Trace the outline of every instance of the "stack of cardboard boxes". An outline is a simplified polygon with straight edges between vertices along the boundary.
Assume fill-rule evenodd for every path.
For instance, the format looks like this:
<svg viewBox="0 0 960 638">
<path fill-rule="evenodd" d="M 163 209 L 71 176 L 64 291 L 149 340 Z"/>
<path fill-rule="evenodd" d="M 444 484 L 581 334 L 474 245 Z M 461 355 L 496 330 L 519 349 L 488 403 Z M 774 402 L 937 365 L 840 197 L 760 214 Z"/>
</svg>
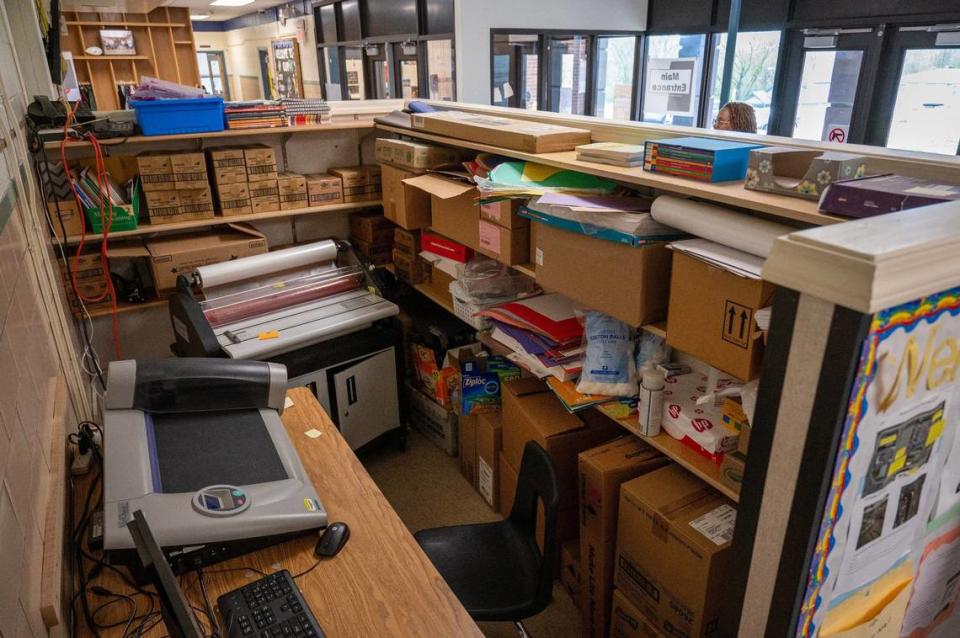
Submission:
<svg viewBox="0 0 960 638">
<path fill-rule="evenodd" d="M 375 212 L 361 212 L 350 215 L 350 240 L 354 247 L 374 265 L 384 265 L 390 263 L 392 256 L 395 226 L 382 215 Z"/>
<path fill-rule="evenodd" d="M 253 212 L 247 178 L 246 161 L 243 147 L 225 147 L 208 151 L 209 162 L 214 184 L 217 194 L 217 200 L 220 214 L 225 217 L 230 216 L 249 214 Z"/>
<path fill-rule="evenodd" d="M 136 157 L 149 221 L 152 225 L 210 218 L 214 215 L 213 199 L 207 175 L 206 161 L 203 152 L 147 152 Z"/>
<path fill-rule="evenodd" d="M 252 145 L 244 148 L 244 156 L 247 179 L 253 213 L 261 213 L 281 210 L 280 204 L 277 161 L 274 149 L 265 145 Z"/>
<path fill-rule="evenodd" d="M 308 197 L 307 206 L 312 207 L 327 205 L 338 204 L 343 202 L 343 192 L 342 181 L 340 177 L 325 173 L 323 174 L 313 174 L 305 176 Z"/>
<path fill-rule="evenodd" d="M 426 282 L 430 280 L 430 265 L 419 256 L 421 245 L 421 230 L 408 230 L 398 226 L 394 230 L 394 246 L 392 256 L 396 275 L 400 280 L 412 285 Z"/>
<path fill-rule="evenodd" d="M 381 198 L 381 170 L 379 165 L 362 165 L 358 166 L 335 168 L 329 170 L 331 174 L 340 178 L 342 182 L 342 195 L 344 203 L 349 203 L 375 200 Z"/>
</svg>

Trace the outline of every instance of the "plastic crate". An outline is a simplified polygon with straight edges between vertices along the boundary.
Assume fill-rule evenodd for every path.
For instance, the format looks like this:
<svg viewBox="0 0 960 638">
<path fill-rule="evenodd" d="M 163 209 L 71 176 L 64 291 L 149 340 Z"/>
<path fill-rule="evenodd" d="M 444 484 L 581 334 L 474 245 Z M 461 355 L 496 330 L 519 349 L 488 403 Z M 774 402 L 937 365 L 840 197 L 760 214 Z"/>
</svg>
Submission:
<svg viewBox="0 0 960 638">
<path fill-rule="evenodd" d="M 449 288 L 453 302 L 453 309 L 454 315 L 478 331 L 488 329 L 491 325 L 490 320 L 482 316 L 473 316 L 476 312 L 498 305 L 497 303 L 493 303 L 481 306 L 466 300 L 466 299 L 456 280 L 450 283 Z"/>
<path fill-rule="evenodd" d="M 224 102 L 222 97 L 211 96 L 202 98 L 163 99 L 155 100 L 130 100 L 130 104 L 136 112 L 136 117 L 143 134 L 147 136 L 185 134 L 222 131 L 224 127 Z"/>
</svg>

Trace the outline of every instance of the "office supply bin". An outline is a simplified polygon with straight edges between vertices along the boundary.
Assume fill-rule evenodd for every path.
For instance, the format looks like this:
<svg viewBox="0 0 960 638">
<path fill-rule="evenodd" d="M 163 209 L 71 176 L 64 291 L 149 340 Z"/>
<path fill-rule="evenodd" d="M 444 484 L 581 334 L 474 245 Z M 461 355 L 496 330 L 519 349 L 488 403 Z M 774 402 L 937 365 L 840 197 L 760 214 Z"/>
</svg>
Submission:
<svg viewBox="0 0 960 638">
<path fill-rule="evenodd" d="M 137 121 L 145 136 L 185 134 L 220 131 L 224 130 L 224 103 L 222 97 L 210 96 L 211 97 L 147 100 L 130 100 L 130 104 L 135 110 Z"/>
</svg>

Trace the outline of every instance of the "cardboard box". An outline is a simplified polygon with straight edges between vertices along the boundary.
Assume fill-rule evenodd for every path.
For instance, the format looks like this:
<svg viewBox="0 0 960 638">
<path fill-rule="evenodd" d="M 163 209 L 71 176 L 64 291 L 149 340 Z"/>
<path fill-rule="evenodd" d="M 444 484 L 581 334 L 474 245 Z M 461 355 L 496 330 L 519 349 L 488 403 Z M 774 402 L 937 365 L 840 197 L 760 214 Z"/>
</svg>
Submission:
<svg viewBox="0 0 960 638">
<path fill-rule="evenodd" d="M 209 186 L 201 188 L 178 191 L 179 201 L 179 220 L 206 219 L 214 216 L 214 207 L 212 194 Z"/>
<path fill-rule="evenodd" d="M 98 299 L 98 301 L 85 301 L 86 308 L 94 308 L 108 305 L 112 302 L 109 293 L 99 299 L 107 290 L 102 261 L 99 252 L 92 252 L 77 256 L 72 253 L 68 256 L 71 271 L 75 274 L 76 286 L 75 290 L 70 274 L 62 262 L 59 261 L 62 281 L 71 309 L 75 316 L 79 317 L 82 313 L 76 291 L 78 290 L 85 299 Z"/>
<path fill-rule="evenodd" d="M 160 291 L 175 289 L 177 275 L 188 275 L 201 266 L 264 253 L 268 251 L 267 242 L 263 235 L 249 226 L 231 223 L 228 230 L 213 232 L 206 230 L 202 232 L 157 238 L 146 241 L 146 246 L 150 256 L 150 263 L 156 288 Z"/>
<path fill-rule="evenodd" d="M 732 488 L 739 490 L 742 486 L 747 456 L 738 450 L 734 450 L 725 454 L 721 466 L 721 479 L 724 483 Z"/>
<path fill-rule="evenodd" d="M 260 213 L 273 212 L 281 210 L 280 205 L 279 197 L 275 196 L 271 197 L 263 197 L 251 198 L 251 209 L 253 213 Z"/>
<path fill-rule="evenodd" d="M 499 508 L 499 458 L 502 442 L 502 431 L 501 412 L 481 414 L 477 418 L 477 458 L 476 463 L 477 481 L 476 486 L 478 491 L 484 499 L 495 511 Z"/>
<path fill-rule="evenodd" d="M 775 286 L 761 280 L 742 277 L 708 264 L 690 255 L 674 251 L 669 300 L 669 314 L 667 324 L 667 343 L 672 346 L 744 381 L 748 381 L 759 375 L 763 347 L 754 317 L 757 310 L 770 305 Z M 538 282 L 548 288 L 549 283 L 540 281 L 538 272 Z M 744 328 L 740 331 L 741 322 Z"/>
<path fill-rule="evenodd" d="M 591 133 L 587 130 L 535 122 L 454 111 L 441 111 L 413 114 L 411 120 L 412 128 L 419 129 L 455 138 L 532 153 L 544 153 L 574 150 L 577 145 L 591 143 Z"/>
<path fill-rule="evenodd" d="M 408 396 L 410 400 L 410 424 L 421 432 L 432 442 L 451 456 L 457 455 L 458 449 L 457 415 L 453 412 L 442 407 L 434 402 L 428 397 L 409 384 L 407 384 Z"/>
<path fill-rule="evenodd" d="M 213 180 L 218 187 L 225 184 L 247 184 L 247 174 L 245 166 L 232 166 L 228 167 L 212 168 Z"/>
<path fill-rule="evenodd" d="M 308 206 L 315 206 L 342 203 L 343 199 L 342 181 L 339 177 L 327 174 L 314 174 L 305 176 L 308 196 Z"/>
<path fill-rule="evenodd" d="M 359 201 L 366 201 L 379 198 L 381 191 L 381 170 L 379 165 L 364 165 L 360 166 L 329 169 L 330 173 L 341 178 L 343 191 L 343 201 L 348 203 Z"/>
<path fill-rule="evenodd" d="M 582 587 L 581 557 L 579 541 L 575 539 L 566 541 L 561 545 L 560 552 L 560 579 L 561 583 L 571 596 L 575 602 L 579 599 Z"/>
<path fill-rule="evenodd" d="M 430 195 L 431 225 L 433 230 L 470 248 L 477 249 L 479 245 L 479 235 L 478 231 L 479 211 L 477 200 L 479 193 L 475 186 L 430 174 L 428 174 L 402 180 L 405 185 L 418 189 Z"/>
<path fill-rule="evenodd" d="M 290 172 L 283 172 L 278 175 L 278 187 L 281 210 L 292 210 L 304 208 L 308 207 L 308 200 L 306 180 L 304 176 Z"/>
<path fill-rule="evenodd" d="M 279 197 L 281 210 L 295 210 L 307 208 L 308 204 L 308 198 L 306 192 L 302 193 L 295 193 L 281 194 Z"/>
<path fill-rule="evenodd" d="M 248 183 L 244 182 L 236 184 L 218 184 L 217 191 L 218 203 L 220 214 L 224 216 L 232 216 L 252 213 L 252 208 Z"/>
<path fill-rule="evenodd" d="M 429 286 L 434 293 L 450 307 L 453 305 L 453 299 L 448 286 L 454 281 L 454 278 L 446 272 L 442 270 L 435 265 L 431 265 L 431 273 Z"/>
<path fill-rule="evenodd" d="M 363 212 L 350 215 L 350 234 L 351 238 L 375 245 L 392 247 L 394 235 L 394 224 L 381 214 L 374 212 Z"/>
<path fill-rule="evenodd" d="M 579 454 L 579 522 L 580 554 L 582 558 L 582 593 L 578 602 L 580 608 L 582 625 L 580 635 L 584 638 L 602 638 L 608 634 L 616 544 L 618 514 L 621 484 L 670 463 L 668 459 L 635 437 L 627 435 Z"/>
<path fill-rule="evenodd" d="M 419 230 L 410 230 L 400 227 L 394 227 L 394 247 L 399 251 L 412 256 L 418 255 L 421 249 L 421 235 Z"/>
<path fill-rule="evenodd" d="M 400 280 L 412 285 L 427 282 L 429 279 L 430 265 L 417 255 L 410 255 L 394 247 L 392 252 L 392 256 L 396 275 Z"/>
<path fill-rule="evenodd" d="M 477 461 L 478 439 L 478 416 L 458 415 L 458 448 L 460 472 L 469 483 L 476 488 L 477 484 Z"/>
<path fill-rule="evenodd" d="M 622 484 L 620 497 L 615 584 L 658 629 L 693 638 L 716 636 L 724 590 L 731 577 L 732 541 L 736 512 L 732 503 L 678 465 L 671 464 Z"/>
<path fill-rule="evenodd" d="M 170 159 L 174 175 L 174 183 L 177 190 L 205 188 L 208 184 L 205 155 L 201 152 L 194 153 L 178 153 L 171 155 Z"/>
<path fill-rule="evenodd" d="M 508 229 L 528 228 L 530 224 L 530 220 L 519 216 L 518 212 L 522 204 L 521 200 L 516 200 L 511 199 L 492 202 L 480 203 L 479 210 L 480 219 L 488 221 Z"/>
<path fill-rule="evenodd" d="M 834 151 L 805 150 L 786 147 L 771 146 L 751 150 L 744 185 L 746 189 L 798 197 L 818 201 L 824 190 L 834 181 L 861 178 L 865 173 L 866 157 Z"/>
<path fill-rule="evenodd" d="M 421 235 L 421 250 L 430 252 L 463 264 L 467 263 L 473 256 L 473 250 L 466 246 L 457 242 L 431 232 L 424 231 Z"/>
<path fill-rule="evenodd" d="M 375 149 L 375 158 L 377 162 L 390 164 L 404 169 L 421 172 L 445 164 L 458 162 L 460 158 L 460 152 L 451 148 L 404 140 L 387 138 L 377 138 Z"/>
<path fill-rule="evenodd" d="M 577 456 L 580 452 L 596 446 L 621 434 L 622 430 L 618 424 L 602 416 L 586 412 L 583 419 L 566 411 L 560 402 L 544 383 L 534 378 L 527 378 L 503 383 L 503 452 L 510 466 L 520 467 L 524 447 L 528 441 L 535 441 L 545 449 L 552 459 L 560 489 L 561 509 L 577 508 L 578 461 Z"/>
<path fill-rule="evenodd" d="M 431 221 L 431 204 L 429 194 L 420 189 L 405 183 L 407 179 L 416 177 L 416 173 L 386 165 L 382 169 L 382 193 L 384 214 L 389 219 L 405 229 L 412 230 L 429 227 Z"/>
<path fill-rule="evenodd" d="M 503 383 L 521 378 L 521 370 L 505 357 L 493 355 L 479 358 L 468 351 L 459 355 L 459 414 L 474 415 L 501 411 L 501 390 Z"/>
<path fill-rule="evenodd" d="M 149 191 L 144 193 L 144 199 L 147 209 L 148 223 L 155 224 L 170 223 L 178 220 L 178 216 L 180 212 L 180 200 L 178 191 L 174 190 L 168 190 L 166 191 Z"/>
<path fill-rule="evenodd" d="M 246 172 L 247 181 L 251 183 L 257 182 L 268 181 L 274 182 L 278 178 L 279 173 L 275 164 L 273 165 L 263 165 L 253 166 L 247 165 Z"/>
<path fill-rule="evenodd" d="M 900 211 L 947 201 L 960 200 L 960 185 L 939 183 L 919 178 L 893 174 L 887 174 L 835 182 L 829 185 L 821 198 L 819 207 L 821 212 L 845 217 L 860 218 Z"/>
<path fill-rule="evenodd" d="M 246 164 L 245 159 L 245 152 L 243 147 L 222 147 L 224 148 L 210 149 L 207 150 L 207 155 L 209 159 L 209 166 L 214 169 L 223 168 L 240 167 L 245 169 Z"/>
<path fill-rule="evenodd" d="M 276 155 L 273 148 L 263 144 L 258 144 L 249 146 L 244 148 L 244 157 L 247 176 L 247 180 L 251 182 L 257 182 L 267 180 L 276 180 L 278 175 Z"/>
<path fill-rule="evenodd" d="M 509 229 L 481 219 L 478 223 L 478 252 L 508 265 L 524 264 L 529 263 L 529 228 L 523 228 Z"/>
<path fill-rule="evenodd" d="M 79 235 L 84 231 L 84 220 L 82 212 L 79 209 L 75 200 L 67 200 L 56 202 L 48 202 L 47 206 L 49 214 L 55 234 L 62 242 L 64 240 L 63 231 L 65 228 L 67 236 Z"/>
<path fill-rule="evenodd" d="M 248 185 L 249 194 L 251 199 L 268 198 L 266 197 L 277 198 L 279 201 L 279 191 L 278 182 L 275 180 L 262 180 L 264 181 L 250 182 Z"/>
<path fill-rule="evenodd" d="M 534 258 L 537 283 L 547 290 L 562 290 L 564 294 L 593 309 L 604 312 L 634 327 L 663 320 L 667 314 L 667 302 L 670 282 L 671 252 L 662 244 L 634 247 L 593 238 L 535 222 L 536 242 Z"/>
<path fill-rule="evenodd" d="M 366 257 L 368 261 L 374 265 L 384 265 L 390 263 L 392 259 L 392 246 L 388 245 L 383 245 L 371 244 L 357 239 L 351 238 L 351 243 L 357 251 Z"/>
<path fill-rule="evenodd" d="M 610 618 L 610 638 L 659 638 L 663 636 L 654 626 L 650 624 L 637 607 L 619 590 L 614 590 L 612 598 L 612 608 Z"/>
<path fill-rule="evenodd" d="M 145 193 L 153 191 L 174 189 L 174 173 L 171 161 L 171 154 L 166 152 L 150 152 L 137 155 L 137 164 L 142 189 Z"/>
<path fill-rule="evenodd" d="M 750 437 L 752 429 L 752 426 L 748 425 L 741 429 L 737 450 L 746 456 L 748 454 Z"/>
<path fill-rule="evenodd" d="M 499 496 L 500 504 L 499 513 L 505 518 L 509 516 L 515 498 L 519 478 L 518 472 L 506 459 L 502 451 L 498 457 L 499 477 L 500 481 Z M 560 565 L 559 558 L 560 545 L 565 541 L 576 538 L 578 528 L 577 519 L 577 507 L 562 507 L 557 513 L 556 529 L 557 551 L 555 558 L 556 575 L 559 576 Z M 544 545 L 544 514 L 542 501 L 538 501 L 535 533 L 538 546 L 542 552 Z"/>
</svg>

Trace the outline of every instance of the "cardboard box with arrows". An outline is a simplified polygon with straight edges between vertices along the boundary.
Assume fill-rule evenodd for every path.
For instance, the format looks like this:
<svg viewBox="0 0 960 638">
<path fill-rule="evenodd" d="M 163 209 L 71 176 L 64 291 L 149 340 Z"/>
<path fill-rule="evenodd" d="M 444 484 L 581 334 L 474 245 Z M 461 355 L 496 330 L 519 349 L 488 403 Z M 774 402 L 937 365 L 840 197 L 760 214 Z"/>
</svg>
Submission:
<svg viewBox="0 0 960 638">
<path fill-rule="evenodd" d="M 763 348 L 762 335 L 755 318 L 757 310 L 769 305 L 775 286 L 760 279 L 743 276 L 702 260 L 690 254 L 674 251 L 673 258 L 667 331 L 667 341 L 670 345 L 744 381 L 750 380 L 759 375 Z"/>
</svg>

